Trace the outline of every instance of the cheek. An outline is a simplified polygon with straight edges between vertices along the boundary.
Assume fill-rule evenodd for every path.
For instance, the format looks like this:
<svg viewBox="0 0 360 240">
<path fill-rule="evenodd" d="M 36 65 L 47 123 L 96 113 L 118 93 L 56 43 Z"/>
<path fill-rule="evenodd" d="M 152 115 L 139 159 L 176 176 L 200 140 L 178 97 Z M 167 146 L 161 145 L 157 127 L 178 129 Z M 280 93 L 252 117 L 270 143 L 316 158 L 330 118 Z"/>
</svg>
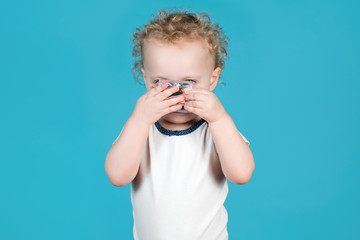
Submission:
<svg viewBox="0 0 360 240">
<path fill-rule="evenodd" d="M 192 85 L 192 88 L 195 89 L 209 89 L 210 83 L 209 81 L 203 80 L 201 82 L 197 82 Z"/>
<path fill-rule="evenodd" d="M 149 90 L 153 89 L 154 88 L 158 86 L 154 83 L 148 82 L 147 83 L 148 88 L 149 86 Z"/>
</svg>

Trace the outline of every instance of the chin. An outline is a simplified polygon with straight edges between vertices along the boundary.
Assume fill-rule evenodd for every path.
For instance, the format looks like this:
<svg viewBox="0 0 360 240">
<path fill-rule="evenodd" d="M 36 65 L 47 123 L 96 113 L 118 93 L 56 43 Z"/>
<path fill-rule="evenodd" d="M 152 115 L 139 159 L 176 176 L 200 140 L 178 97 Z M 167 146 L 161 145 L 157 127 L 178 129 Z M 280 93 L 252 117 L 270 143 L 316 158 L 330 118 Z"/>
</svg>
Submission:
<svg viewBox="0 0 360 240">
<path fill-rule="evenodd" d="M 185 113 L 179 112 L 181 113 L 175 112 L 171 112 L 173 113 L 169 113 L 163 116 L 163 119 L 167 121 L 167 122 L 176 123 L 185 123 L 190 121 L 196 118 L 197 116 L 196 114 L 192 113 Z"/>
</svg>

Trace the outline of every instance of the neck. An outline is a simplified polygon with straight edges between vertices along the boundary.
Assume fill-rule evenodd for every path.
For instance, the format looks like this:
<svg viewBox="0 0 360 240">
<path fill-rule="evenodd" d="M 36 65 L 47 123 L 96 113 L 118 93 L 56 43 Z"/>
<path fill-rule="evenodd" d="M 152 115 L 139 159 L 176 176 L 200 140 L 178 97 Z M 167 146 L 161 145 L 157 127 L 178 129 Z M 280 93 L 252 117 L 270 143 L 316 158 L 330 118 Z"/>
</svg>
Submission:
<svg viewBox="0 0 360 240">
<path fill-rule="evenodd" d="M 169 122 L 162 118 L 161 117 L 158 121 L 162 127 L 163 127 L 168 130 L 184 130 L 190 127 L 198 121 L 201 120 L 201 117 L 197 116 L 195 118 L 187 122 L 181 123 L 177 123 Z"/>
</svg>

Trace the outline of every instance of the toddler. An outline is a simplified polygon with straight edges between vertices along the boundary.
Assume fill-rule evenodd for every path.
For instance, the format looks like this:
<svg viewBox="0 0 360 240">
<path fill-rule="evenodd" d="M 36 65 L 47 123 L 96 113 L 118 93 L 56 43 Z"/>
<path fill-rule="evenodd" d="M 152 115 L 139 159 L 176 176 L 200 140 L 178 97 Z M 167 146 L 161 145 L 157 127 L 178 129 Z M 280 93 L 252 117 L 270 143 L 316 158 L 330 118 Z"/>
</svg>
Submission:
<svg viewBox="0 0 360 240">
<path fill-rule="evenodd" d="M 224 67 L 224 61 L 226 57 L 227 39 L 221 28 L 210 20 L 208 14 L 172 9 L 164 9 L 156 14 L 142 29 L 137 29 L 133 35 L 133 57 L 135 61 L 133 68 L 137 81 L 141 75 L 148 91 L 138 99 L 132 113 L 106 156 L 105 169 L 111 183 L 116 186 L 124 186 L 131 183 L 131 198 L 134 219 L 133 234 L 135 240 L 223 240 L 228 239 L 227 225 L 228 215 L 224 205 L 228 192 L 227 179 L 235 184 L 244 184 L 249 181 L 254 170 L 255 165 L 249 142 L 237 129 L 233 121 L 213 91 L 218 83 L 220 75 Z M 188 88 L 176 96 L 180 86 L 168 86 L 168 81 L 175 82 L 185 81 L 192 84 L 192 88 Z"/>
</svg>

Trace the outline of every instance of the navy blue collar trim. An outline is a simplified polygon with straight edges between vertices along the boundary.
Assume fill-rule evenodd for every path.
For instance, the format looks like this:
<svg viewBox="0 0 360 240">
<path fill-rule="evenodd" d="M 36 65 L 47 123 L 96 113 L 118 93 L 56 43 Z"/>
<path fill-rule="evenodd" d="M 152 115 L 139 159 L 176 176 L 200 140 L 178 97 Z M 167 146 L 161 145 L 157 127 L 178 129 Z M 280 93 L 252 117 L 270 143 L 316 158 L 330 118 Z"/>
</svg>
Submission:
<svg viewBox="0 0 360 240">
<path fill-rule="evenodd" d="M 155 125 L 160 132 L 166 135 L 170 136 L 174 135 L 176 136 L 185 135 L 190 133 L 194 131 L 205 122 L 207 123 L 207 121 L 203 119 L 201 119 L 187 129 L 183 130 L 170 130 L 163 128 L 157 120 L 155 123 Z"/>
</svg>

